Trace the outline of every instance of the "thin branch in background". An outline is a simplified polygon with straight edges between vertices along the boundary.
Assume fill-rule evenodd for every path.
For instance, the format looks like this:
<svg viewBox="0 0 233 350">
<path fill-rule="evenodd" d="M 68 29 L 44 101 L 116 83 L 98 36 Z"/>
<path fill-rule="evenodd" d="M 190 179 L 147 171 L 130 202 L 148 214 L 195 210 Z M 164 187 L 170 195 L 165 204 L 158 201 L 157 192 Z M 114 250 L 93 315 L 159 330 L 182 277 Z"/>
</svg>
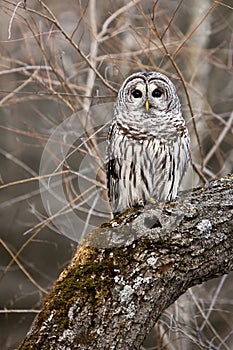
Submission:
<svg viewBox="0 0 233 350">
<path fill-rule="evenodd" d="M 110 85 L 99 72 L 92 64 L 88 57 L 86 56 L 80 48 L 73 40 L 64 30 L 61 26 L 52 12 L 49 8 L 42 0 L 38 0 L 39 2 L 42 6 L 49 14 L 52 17 L 50 18 L 48 17 L 51 22 L 56 26 L 68 41 L 77 51 L 84 60 L 88 65 L 95 73 L 98 78 L 102 81 L 104 85 L 114 92 L 117 92 L 117 90 Z"/>
<path fill-rule="evenodd" d="M 233 10 L 233 7 L 224 3 L 220 1 L 214 0 L 215 3 L 227 8 L 228 8 L 232 10 Z"/>
<path fill-rule="evenodd" d="M 51 61 L 47 52 L 45 48 L 42 40 L 43 36 L 35 36 L 35 33 L 32 27 L 27 20 L 27 25 L 30 29 L 33 34 L 38 45 L 41 51 L 46 64 L 45 65 L 50 67 L 52 71 L 57 78 L 57 79 L 65 92 L 65 93 L 69 92 L 69 88 L 68 88 L 66 83 L 65 83 L 64 79 L 55 67 L 55 66 Z M 69 97 L 69 95 L 65 95 L 69 98 L 64 99 L 64 97 L 57 92 L 56 92 L 58 97 L 72 110 L 70 111 L 76 112 L 76 108 L 73 104 Z M 50 70 L 46 71 L 48 84 L 47 87 L 50 92 L 55 93 L 53 86 L 52 81 L 50 77 L 49 71 Z M 41 82 L 42 86 L 43 84 L 44 79 L 37 76 L 37 79 Z M 41 32 L 40 30 L 37 31 Z"/>
<path fill-rule="evenodd" d="M 35 70 L 31 76 L 20 85 L 16 88 L 10 93 L 7 96 L 3 97 L 1 101 L 0 102 L 0 106 L 4 104 L 5 102 L 13 97 L 14 97 L 15 93 L 19 92 L 32 81 L 33 81 L 34 78 L 37 73 L 37 70 Z"/>
<path fill-rule="evenodd" d="M 12 259 L 12 263 L 15 262 L 31 283 L 35 286 L 42 292 L 45 294 L 47 294 L 47 291 L 38 284 L 34 279 L 27 271 L 23 266 L 20 261 L 19 261 L 17 256 L 16 256 L 2 239 L 0 239 L 0 242 L 7 252 L 8 252 Z"/>
<path fill-rule="evenodd" d="M 0 185 L 0 189 L 9 188 L 7 187 L 19 185 L 23 184 L 40 180 L 45 178 L 49 178 L 63 174 L 61 175 L 64 175 L 66 173 L 70 173 L 70 171 L 68 170 L 63 170 L 60 172 L 58 172 L 51 174 L 36 176 L 33 177 L 15 181 L 10 183 L 5 183 L 7 184 Z"/>
<path fill-rule="evenodd" d="M 221 291 L 222 291 L 224 283 L 226 282 L 227 276 L 228 275 L 224 275 L 220 280 L 218 285 L 214 293 L 214 295 L 211 299 L 211 303 L 207 312 L 206 317 L 207 318 L 204 318 L 202 323 L 200 327 L 200 331 L 204 331 L 203 330 L 207 323 L 207 320 L 209 320 L 211 314 L 216 307 L 215 306 L 217 302 L 217 300 Z M 193 293 L 192 292 L 192 296 L 195 297 Z"/>
<path fill-rule="evenodd" d="M 164 31 L 161 35 L 161 39 L 162 41 L 166 33 L 170 27 L 172 22 L 174 19 L 184 0 L 179 0 L 179 1 L 171 17 L 170 18 L 170 19 Z M 154 11 L 153 12 L 154 14 Z"/>
<path fill-rule="evenodd" d="M 32 309 L 7 309 L 7 308 L 3 310 L 0 309 L 0 314 L 6 314 L 4 315 L 10 314 L 14 314 L 14 313 L 18 314 L 22 314 L 24 313 L 28 314 L 33 313 L 37 314 L 42 310 Z"/>
<path fill-rule="evenodd" d="M 33 231 L 35 231 L 28 239 L 20 248 L 14 255 L 12 252 L 12 259 L 8 264 L 4 271 L 5 275 L 14 262 L 18 262 L 18 258 L 31 241 L 33 241 L 35 237 L 39 236 L 38 235 L 42 230 L 44 228 L 50 224 L 54 218 L 55 218 L 65 212 L 66 209 L 73 205 L 73 203 L 74 203 L 81 198 L 81 194 L 80 196 L 73 199 L 74 200 L 68 203 L 54 214 L 39 223 L 32 228 L 23 233 L 26 235 L 32 232 Z M 24 274 L 27 275 L 27 272 Z M 89 191 L 90 189 L 86 190 Z"/>
<path fill-rule="evenodd" d="M 81 15 L 79 20 L 78 20 L 76 25 L 71 34 L 71 39 L 73 39 L 73 37 L 79 28 L 81 23 L 82 22 L 88 8 L 88 0 L 87 3 L 83 6 L 85 6 L 83 10 L 80 3 L 80 7 Z"/>
<path fill-rule="evenodd" d="M 11 17 L 10 20 L 8 27 L 8 39 L 11 39 L 11 34 L 12 36 L 11 30 L 12 32 L 12 26 L 14 18 L 16 14 L 16 12 L 18 8 L 22 3 L 22 6 L 24 2 L 23 1 L 19 1 L 16 5 L 14 9 Z"/>
<path fill-rule="evenodd" d="M 0 75 L 10 74 L 24 72 L 22 73 L 33 70 L 37 70 L 35 71 L 43 70 L 51 70 L 51 67 L 47 66 L 42 66 L 36 65 L 38 66 L 32 66 L 28 65 L 26 66 L 25 66 L 3 70 L 0 71 Z"/>
<path fill-rule="evenodd" d="M 121 15 L 125 13 L 132 7 L 139 3 L 142 0 L 135 0 L 131 1 L 127 4 L 121 7 L 117 10 L 111 15 L 106 19 L 102 26 L 101 30 L 98 34 L 97 39 L 97 41 L 102 41 L 104 37 L 105 36 L 109 34 L 109 27 L 111 23 L 115 20 Z M 108 39 L 108 36 L 107 37 Z"/>
<path fill-rule="evenodd" d="M 201 307 L 200 303 L 197 299 L 194 293 L 190 289 L 189 294 L 191 295 L 192 299 L 201 315 L 204 321 L 205 325 L 208 325 L 209 328 L 212 332 L 214 337 L 222 344 L 222 338 L 216 330 L 214 326 L 212 324 L 209 319 L 209 314 L 205 315 L 205 314 L 202 307 Z M 226 350 L 232 350 L 226 345 L 228 344 L 224 343 L 223 346 Z"/>
<path fill-rule="evenodd" d="M 219 149 L 221 143 L 223 142 L 226 135 L 232 127 L 233 125 L 233 111 L 230 116 L 228 121 L 223 129 L 219 135 L 214 145 L 210 150 L 206 156 L 205 155 L 204 161 L 204 165 L 206 165 L 211 158 L 213 156 L 217 149 Z"/>
<path fill-rule="evenodd" d="M 191 37 L 198 29 L 200 26 L 205 20 L 215 9 L 217 5 L 215 4 L 213 4 L 209 9 L 199 21 L 190 32 L 186 35 L 184 40 L 180 44 L 172 55 L 172 56 L 174 60 L 176 56 L 183 47 Z"/>
<path fill-rule="evenodd" d="M 168 334 L 168 333 L 163 326 L 162 322 L 159 321 L 154 327 L 154 329 L 157 335 L 158 339 L 158 349 L 172 350 L 176 350 L 176 347 L 174 346 L 173 345 Z"/>
<path fill-rule="evenodd" d="M 98 54 L 97 30 L 96 15 L 96 0 L 90 0 L 88 9 L 89 9 L 88 13 L 89 15 L 89 22 L 92 29 L 91 32 L 91 36 L 89 54 L 89 59 L 92 65 L 95 69 L 97 69 L 96 62 L 96 58 Z M 95 71 L 91 68 L 88 69 L 88 70 L 86 82 L 86 93 L 84 93 L 88 96 L 92 96 L 93 91 L 96 78 L 96 76 Z M 84 110 L 89 111 L 91 103 L 91 99 L 84 99 Z"/>
</svg>

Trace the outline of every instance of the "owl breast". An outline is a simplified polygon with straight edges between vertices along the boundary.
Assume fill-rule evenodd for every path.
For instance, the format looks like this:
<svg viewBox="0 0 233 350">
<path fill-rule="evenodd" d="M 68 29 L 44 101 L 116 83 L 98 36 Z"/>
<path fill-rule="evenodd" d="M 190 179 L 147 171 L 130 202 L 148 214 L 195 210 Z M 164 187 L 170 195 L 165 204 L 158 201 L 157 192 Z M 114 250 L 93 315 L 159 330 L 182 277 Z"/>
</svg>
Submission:
<svg viewBox="0 0 233 350">
<path fill-rule="evenodd" d="M 152 199 L 158 201 L 170 201 L 175 199 L 183 176 L 187 166 L 187 159 L 189 159 L 189 141 L 188 134 L 186 138 L 175 137 L 176 139 L 167 143 L 153 137 L 141 140 L 130 137 L 120 131 L 115 127 L 114 135 L 108 150 L 109 155 L 108 170 L 108 186 L 110 202 L 114 214 L 121 212 L 127 208 L 137 205 L 142 205 L 148 202 Z"/>
</svg>

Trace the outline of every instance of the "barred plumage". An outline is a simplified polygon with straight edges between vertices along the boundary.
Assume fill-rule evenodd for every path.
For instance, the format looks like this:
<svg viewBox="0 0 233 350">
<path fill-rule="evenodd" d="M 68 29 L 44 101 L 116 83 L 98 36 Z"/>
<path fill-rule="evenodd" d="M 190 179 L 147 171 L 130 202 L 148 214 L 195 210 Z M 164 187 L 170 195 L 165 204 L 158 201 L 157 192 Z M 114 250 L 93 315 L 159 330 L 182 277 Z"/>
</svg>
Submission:
<svg viewBox="0 0 233 350">
<path fill-rule="evenodd" d="M 131 74 L 124 82 L 119 91 L 114 110 L 114 117 L 110 127 L 107 142 L 107 183 L 109 198 L 113 213 L 115 214 L 135 205 L 144 204 L 152 198 L 158 201 L 170 201 L 176 198 L 181 181 L 190 159 L 189 136 L 182 114 L 180 102 L 174 84 L 164 75 L 157 72 L 142 73 Z"/>
</svg>

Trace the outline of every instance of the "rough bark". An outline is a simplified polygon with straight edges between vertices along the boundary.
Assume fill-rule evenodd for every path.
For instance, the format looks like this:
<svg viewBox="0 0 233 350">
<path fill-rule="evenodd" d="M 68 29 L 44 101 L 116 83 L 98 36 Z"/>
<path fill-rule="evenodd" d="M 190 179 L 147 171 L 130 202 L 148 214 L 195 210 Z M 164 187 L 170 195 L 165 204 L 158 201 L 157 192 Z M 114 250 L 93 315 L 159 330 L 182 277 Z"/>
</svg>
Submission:
<svg viewBox="0 0 233 350">
<path fill-rule="evenodd" d="M 44 302 L 42 310 L 29 333 L 19 349 L 130 349 L 138 349 L 144 338 L 151 329 L 163 311 L 190 287 L 210 279 L 230 272 L 233 268 L 233 175 L 214 181 L 203 187 L 182 193 L 176 202 L 150 206 L 129 211 L 114 221 L 99 228 L 92 233 L 85 244 L 80 245 L 69 267 L 62 273 Z"/>
</svg>

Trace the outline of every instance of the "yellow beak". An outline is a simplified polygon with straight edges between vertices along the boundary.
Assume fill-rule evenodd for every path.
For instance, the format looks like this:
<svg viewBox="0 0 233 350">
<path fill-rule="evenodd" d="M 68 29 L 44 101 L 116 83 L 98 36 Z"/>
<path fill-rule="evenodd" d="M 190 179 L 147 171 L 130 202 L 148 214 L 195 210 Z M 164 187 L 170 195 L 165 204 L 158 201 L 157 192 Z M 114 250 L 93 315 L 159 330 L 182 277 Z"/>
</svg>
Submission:
<svg viewBox="0 0 233 350">
<path fill-rule="evenodd" d="M 149 104 L 148 100 L 146 100 L 145 105 L 146 110 L 148 113 L 149 108 Z"/>
</svg>

